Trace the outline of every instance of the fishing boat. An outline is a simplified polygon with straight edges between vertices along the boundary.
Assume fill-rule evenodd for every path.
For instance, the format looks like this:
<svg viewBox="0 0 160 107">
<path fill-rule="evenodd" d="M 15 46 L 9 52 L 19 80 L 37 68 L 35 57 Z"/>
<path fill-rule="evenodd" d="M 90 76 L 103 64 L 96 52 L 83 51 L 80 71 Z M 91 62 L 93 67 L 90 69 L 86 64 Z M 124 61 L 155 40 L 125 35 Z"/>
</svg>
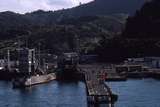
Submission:
<svg viewBox="0 0 160 107">
<path fill-rule="evenodd" d="M 22 48 L 24 49 L 20 49 L 18 53 L 19 53 L 19 65 L 16 77 L 13 79 L 12 84 L 13 82 L 13 86 L 14 88 L 21 87 L 26 87 L 34 85 L 39 84 L 45 83 L 56 79 L 56 74 L 53 72 L 48 72 L 47 69 L 44 68 L 44 66 L 40 66 L 39 61 L 36 60 L 35 53 L 35 49 Z"/>
</svg>

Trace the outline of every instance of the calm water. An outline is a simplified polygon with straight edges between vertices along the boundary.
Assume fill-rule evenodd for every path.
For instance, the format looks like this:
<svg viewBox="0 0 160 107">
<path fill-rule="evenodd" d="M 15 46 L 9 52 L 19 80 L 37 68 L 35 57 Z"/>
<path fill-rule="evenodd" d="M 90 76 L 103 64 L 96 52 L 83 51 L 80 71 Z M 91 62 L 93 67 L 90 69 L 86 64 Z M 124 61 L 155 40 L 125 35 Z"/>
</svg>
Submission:
<svg viewBox="0 0 160 107">
<path fill-rule="evenodd" d="M 142 80 L 129 80 L 125 82 L 112 82 L 108 83 L 112 88 L 113 92 L 118 93 L 119 97 L 118 101 L 115 105 L 115 107 L 160 107 L 160 81 L 159 81 L 152 79 L 146 79 Z"/>
<path fill-rule="evenodd" d="M 5 82 L 0 82 L 0 107 L 86 107 L 87 103 L 86 98 L 85 84 L 81 83 L 83 82 L 71 83 L 62 83 L 54 81 L 48 84 L 40 85 L 35 86 L 29 89 L 25 90 L 12 89 L 10 83 L 6 84 Z"/>
<path fill-rule="evenodd" d="M 63 83 L 55 81 L 53 81 L 48 84 L 38 85 L 28 89 L 22 90 L 16 89 L 12 89 L 11 83 L 4 82 L 0 82 L 0 107 L 87 107 L 85 84 L 81 82 L 69 83 Z M 143 80 L 129 80 L 126 82 L 111 82 L 106 84 L 109 84 L 114 92 L 119 94 L 119 99 L 118 101 L 115 105 L 115 107 L 160 107 L 160 81 L 158 81 L 151 79 L 147 79 Z"/>
</svg>

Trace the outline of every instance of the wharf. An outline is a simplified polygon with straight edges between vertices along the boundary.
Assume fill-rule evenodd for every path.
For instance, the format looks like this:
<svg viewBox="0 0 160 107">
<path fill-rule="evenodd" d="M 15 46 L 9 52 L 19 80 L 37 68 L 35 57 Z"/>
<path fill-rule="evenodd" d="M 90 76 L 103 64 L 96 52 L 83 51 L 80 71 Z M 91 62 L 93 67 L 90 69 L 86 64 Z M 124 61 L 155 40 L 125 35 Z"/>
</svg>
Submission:
<svg viewBox="0 0 160 107">
<path fill-rule="evenodd" d="M 123 65 L 119 65 L 115 66 L 115 71 L 121 75 L 127 76 L 125 77 L 127 78 L 133 78 L 137 79 L 148 78 L 160 79 L 160 68 L 152 68 L 142 65 L 130 65 L 132 64 L 128 65 L 127 64 Z M 108 77 L 110 77 L 109 75 Z"/>
<path fill-rule="evenodd" d="M 108 81 L 126 81 L 127 80 L 127 76 L 125 75 L 121 75 L 117 73 L 115 69 L 111 68 L 113 69 L 103 69 L 102 73 L 106 74 L 105 75 L 105 80 Z"/>
<path fill-rule="evenodd" d="M 88 107 L 97 107 L 101 105 L 101 104 L 105 104 L 106 106 L 107 107 L 114 107 L 114 103 L 117 99 L 118 98 L 117 95 L 113 94 L 111 90 L 107 85 L 106 83 L 105 85 L 105 79 L 100 76 L 99 76 L 98 72 L 101 68 L 99 66 L 95 67 L 96 66 L 89 67 L 91 66 L 86 67 L 88 66 L 82 66 L 84 67 L 80 66 L 81 70 L 83 73 L 85 77 L 85 81 L 86 85 L 87 95 Z"/>
</svg>

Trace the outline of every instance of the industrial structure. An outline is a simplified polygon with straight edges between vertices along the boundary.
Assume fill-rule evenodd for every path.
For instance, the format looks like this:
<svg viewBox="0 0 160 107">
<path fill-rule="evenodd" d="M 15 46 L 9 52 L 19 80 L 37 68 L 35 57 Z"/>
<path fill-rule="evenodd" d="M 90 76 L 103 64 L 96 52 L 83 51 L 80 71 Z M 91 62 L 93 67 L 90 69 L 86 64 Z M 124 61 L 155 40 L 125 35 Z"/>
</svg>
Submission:
<svg viewBox="0 0 160 107">
<path fill-rule="evenodd" d="M 19 62 L 18 66 L 18 70 L 16 74 L 17 75 L 13 80 L 13 87 L 25 87 L 37 84 L 48 82 L 52 80 L 56 79 L 56 77 L 55 73 L 51 72 L 47 72 L 47 71 L 44 66 L 41 66 L 40 63 L 40 57 L 38 61 L 37 59 L 39 58 L 36 58 L 35 49 L 33 49 L 23 48 L 18 50 L 18 62 Z"/>
<path fill-rule="evenodd" d="M 38 64 L 36 62 L 35 53 L 35 49 L 21 48 L 18 53 L 19 53 L 18 57 L 19 67 L 19 72 L 22 73 L 26 74 L 27 75 L 28 74 L 29 76 L 29 74 L 34 72 L 38 66 Z"/>
</svg>

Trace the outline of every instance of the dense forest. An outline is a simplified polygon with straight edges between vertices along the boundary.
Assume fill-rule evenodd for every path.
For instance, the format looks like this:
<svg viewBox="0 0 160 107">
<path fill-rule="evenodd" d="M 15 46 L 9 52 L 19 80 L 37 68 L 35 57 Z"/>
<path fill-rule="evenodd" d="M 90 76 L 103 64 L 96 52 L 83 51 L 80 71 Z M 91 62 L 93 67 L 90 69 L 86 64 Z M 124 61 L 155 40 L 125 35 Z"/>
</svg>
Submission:
<svg viewBox="0 0 160 107">
<path fill-rule="evenodd" d="M 1 40 L 0 47 L 2 51 L 8 47 L 14 48 L 12 47 L 17 47 L 18 41 L 21 41 L 21 46 L 26 46 L 26 43 L 30 48 L 37 47 L 40 41 L 42 49 L 50 50 L 54 53 L 57 52 L 70 51 L 74 51 L 77 46 L 77 38 L 79 39 L 81 50 L 86 52 L 86 53 L 94 51 L 96 46 L 99 45 L 99 41 L 104 38 L 112 38 L 120 33 L 124 29 L 124 25 L 128 16 L 128 15 L 132 14 L 141 7 L 145 0 L 133 0 L 129 1 L 127 0 L 123 0 L 123 2 L 112 0 L 96 0 L 89 3 L 80 5 L 69 9 L 64 9 L 56 11 L 46 11 L 40 10 L 33 12 L 24 14 L 20 14 L 8 11 L 0 13 L 0 38 Z"/>
<path fill-rule="evenodd" d="M 123 60 L 127 57 L 156 56 L 160 55 L 159 47 L 160 43 L 159 40 L 160 13 L 159 15 L 160 6 L 160 2 L 157 0 L 150 1 L 146 0 L 124 0 L 120 2 L 122 0 L 96 0 L 87 4 L 82 4 L 76 7 L 55 11 L 47 11 L 39 10 L 34 12 L 23 14 L 14 13 L 9 11 L 0 13 L 0 47 L 1 51 L 5 50 L 9 48 L 14 50 L 16 48 L 20 45 L 21 47 L 26 46 L 30 48 L 38 48 L 40 44 L 41 49 L 48 52 L 57 54 L 63 52 L 72 51 L 76 51 L 78 44 L 82 54 L 99 54 L 101 61 L 119 61 Z"/>
<path fill-rule="evenodd" d="M 1 40 L 0 47 L 2 50 L 7 48 L 5 47 L 17 47 L 18 41 L 22 42 L 21 43 L 21 46 L 26 46 L 26 45 L 31 48 L 38 47 L 38 44 L 41 43 L 42 49 L 48 50 L 52 50 L 52 53 L 56 52 L 71 51 L 75 51 L 77 46 L 76 47 L 78 40 L 77 42 L 78 38 L 82 49 L 80 50 L 92 51 L 95 49 L 94 48 L 103 37 L 107 38 L 111 38 L 115 35 L 119 34 L 122 30 L 124 27 L 124 25 L 126 17 L 100 16 L 85 16 L 87 17 L 82 17 L 71 19 L 67 19 L 52 25 L 34 25 L 30 24 L 24 25 L 20 25 L 18 26 L 15 21 L 15 26 L 13 25 L 6 27 L 5 26 L 0 29 L 0 36 Z"/>
<path fill-rule="evenodd" d="M 102 40 L 101 42 L 101 46 L 99 47 L 97 47 L 97 51 L 102 57 L 102 59 L 108 59 L 116 61 L 118 60 L 122 60 L 128 57 L 134 57 L 153 56 L 160 56 L 160 32 L 159 27 L 160 29 L 160 1 L 158 0 L 153 0 L 150 2 L 148 2 L 144 4 L 140 10 L 136 12 L 134 16 L 132 16 L 128 17 L 127 22 L 124 29 L 122 34 L 117 37 L 116 37 L 111 40 Z"/>
</svg>

